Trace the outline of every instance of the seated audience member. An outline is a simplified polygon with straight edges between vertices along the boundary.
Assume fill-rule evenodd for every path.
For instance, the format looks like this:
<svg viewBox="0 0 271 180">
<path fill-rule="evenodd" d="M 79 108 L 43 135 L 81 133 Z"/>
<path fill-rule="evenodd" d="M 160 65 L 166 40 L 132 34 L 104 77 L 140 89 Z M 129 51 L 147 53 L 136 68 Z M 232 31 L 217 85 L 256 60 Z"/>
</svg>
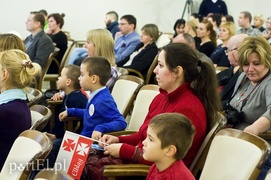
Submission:
<svg viewBox="0 0 271 180">
<path fill-rule="evenodd" d="M 225 54 L 225 50 L 227 50 L 227 44 L 229 39 L 234 35 L 235 35 L 236 30 L 235 29 L 235 25 L 231 22 L 227 22 L 225 23 L 220 25 L 220 29 L 219 38 L 223 43 L 217 46 L 214 51 L 211 55 L 210 57 L 212 60 L 215 66 L 220 66 L 229 67 L 230 65 L 227 55 Z"/>
<path fill-rule="evenodd" d="M 262 36 L 268 40 L 269 44 L 271 44 L 271 16 L 267 18 L 266 23 L 266 29 L 267 30 L 263 31 Z"/>
<path fill-rule="evenodd" d="M 54 126 L 52 129 L 52 133 L 47 133 L 47 136 L 52 140 L 58 139 L 63 137 L 65 132 L 64 127 L 64 123 L 60 121 L 59 120 L 59 113 L 60 113 L 66 110 L 66 108 L 80 108 L 82 109 L 86 107 L 87 99 L 87 97 L 84 91 L 79 89 L 81 89 L 78 78 L 79 78 L 80 74 L 80 67 L 79 67 L 75 65 L 66 65 L 62 70 L 57 82 L 57 86 L 58 90 L 63 91 L 64 91 L 65 95 L 61 105 L 55 107 L 55 111 L 54 118 L 55 119 Z M 57 92 L 51 99 L 54 101 L 60 100 L 60 98 Z"/>
<path fill-rule="evenodd" d="M 204 22 L 199 23 L 197 31 L 197 36 L 201 39 L 201 43 L 199 47 L 198 48 L 199 51 L 203 53 L 209 57 L 215 49 L 216 47 L 216 32 L 214 31 L 211 23 L 207 21 L 202 21 Z"/>
<path fill-rule="evenodd" d="M 186 21 L 183 19 L 177 19 L 173 27 L 174 32 L 173 36 L 169 36 L 169 37 L 171 40 L 177 36 L 178 34 L 183 33 L 185 29 Z"/>
<path fill-rule="evenodd" d="M 67 36 L 66 36 L 64 32 L 61 31 L 61 27 L 62 28 L 64 24 L 64 19 L 62 18 L 66 15 L 65 14 L 53 13 L 48 16 L 48 21 L 50 33 L 49 35 L 52 40 L 60 50 L 58 54 L 55 57 L 55 58 L 59 63 L 60 64 L 65 53 L 67 48 L 68 42 Z M 58 73 L 59 70 L 57 65 L 53 60 L 48 70 L 48 73 Z"/>
<path fill-rule="evenodd" d="M 103 57 L 110 61 L 111 67 L 111 76 L 106 85 L 110 90 L 113 86 L 118 77 L 118 73 L 117 73 L 115 60 L 114 51 L 114 41 L 111 34 L 108 30 L 104 29 L 94 29 L 87 32 L 87 41 L 84 47 L 87 51 L 88 57 Z M 75 63 L 76 65 L 80 66 L 83 60 L 83 58 L 76 60 Z"/>
<path fill-rule="evenodd" d="M 109 90 L 105 85 L 109 78 L 111 73 L 111 66 L 108 60 L 104 58 L 100 57 L 88 57 L 81 63 L 80 70 L 81 74 L 79 80 L 81 86 L 83 90 L 91 92 L 90 97 L 85 108 L 68 108 L 64 111 L 58 115 L 61 122 L 65 117 L 70 116 L 74 116 L 83 119 L 83 128 L 80 134 L 84 136 L 93 138 L 97 140 L 101 138 L 104 133 L 117 131 L 124 130 L 127 125 L 124 118 L 119 111 L 115 102 Z M 52 168 L 57 157 L 58 152 L 61 144 L 61 140 L 57 139 L 54 145 L 53 149 L 48 156 L 49 166 Z"/>
<path fill-rule="evenodd" d="M 45 21 L 44 17 L 41 13 L 35 12 L 31 12 L 27 19 L 26 24 L 27 30 L 31 32 L 31 36 L 30 34 L 25 40 L 24 43 L 26 47 L 26 51 L 32 61 L 39 64 L 40 65 L 42 69 L 46 66 L 49 56 L 54 50 L 54 46 L 52 41 L 50 38 L 43 30 Z"/>
<path fill-rule="evenodd" d="M 194 39 L 196 47 L 196 49 L 198 49 L 200 45 L 201 41 L 201 40 L 197 35 L 197 28 L 198 24 L 196 20 L 188 20 L 186 23 L 185 30 L 184 28 L 184 33 L 187 33 L 191 35 Z"/>
<path fill-rule="evenodd" d="M 213 64 L 212 60 L 203 53 L 200 52 L 196 49 L 195 42 L 194 38 L 189 34 L 188 33 L 178 34 L 173 40 L 173 43 L 183 43 L 187 44 L 193 49 L 196 54 L 197 58 L 202 61 L 205 62 L 209 63 L 212 67 L 213 65 Z"/>
<path fill-rule="evenodd" d="M 118 14 L 114 11 L 108 11 L 110 12 L 106 13 L 105 23 L 106 25 L 106 29 L 111 32 L 113 39 L 115 39 L 115 36 L 116 34 L 119 30 L 118 25 L 119 27 L 118 20 Z M 71 53 L 70 57 L 68 61 L 68 64 L 74 64 L 74 61 L 78 60 L 76 59 L 80 59 L 82 60 L 88 56 L 88 55 L 85 48 L 81 47 L 75 47 Z"/>
<path fill-rule="evenodd" d="M 81 179 L 103 179 L 103 166 L 107 164 L 141 163 L 146 164 L 153 164 L 143 158 L 143 146 L 142 142 L 146 139 L 147 135 L 146 133 L 148 124 L 153 117 L 159 114 L 167 112 L 175 112 L 183 114 L 189 118 L 195 127 L 195 136 L 191 147 L 186 155 L 183 159 L 185 165 L 189 168 L 200 146 L 204 139 L 206 134 L 215 122 L 217 118 L 217 111 L 220 110 L 220 103 L 217 88 L 217 78 L 212 66 L 207 63 L 199 61 L 192 48 L 185 44 L 181 43 L 172 43 L 163 47 L 158 59 L 158 64 L 154 71 L 158 84 L 160 87 L 160 93 L 155 97 L 150 106 L 144 122 L 137 133 L 130 135 L 117 137 L 109 135 L 103 135 L 101 141 L 108 144 L 105 148 L 105 156 L 97 158 L 94 154 L 89 154 Z"/>
<path fill-rule="evenodd" d="M 256 14 L 253 19 L 253 24 L 255 24 L 251 26 L 254 28 L 256 28 L 261 32 L 263 32 L 265 29 L 263 26 L 265 20 L 262 14 Z"/>
<path fill-rule="evenodd" d="M 261 36 L 261 32 L 256 28 L 253 28 L 251 25 L 252 17 L 250 12 L 246 11 L 242 11 L 239 16 L 238 21 L 238 26 L 242 28 L 237 31 L 237 34 L 246 34 L 250 36 Z"/>
<path fill-rule="evenodd" d="M 221 15 L 219 14 L 212 14 L 208 16 L 208 21 L 212 23 L 214 31 L 215 31 L 218 36 L 219 32 L 219 27 L 221 23 Z"/>
<path fill-rule="evenodd" d="M 190 180 L 194 180 L 195 178 L 186 166 L 182 160 L 192 144 L 195 130 L 191 121 L 184 116 L 180 114 L 176 113 L 166 113 L 155 116 L 151 121 L 148 126 L 146 139 L 142 142 L 143 144 L 143 157 L 144 159 L 154 163 L 150 168 L 148 175 L 146 179 L 148 180 L 161 179 L 171 179 L 175 180 L 180 179 Z M 177 137 L 179 138 L 172 138 Z"/>
<path fill-rule="evenodd" d="M 6 33 L 8 34 L 0 34 L 0 52 L 6 50 L 14 49 L 18 49 L 24 52 L 26 52 L 26 50 L 25 46 L 23 42 L 17 35 L 13 34 L 12 34 Z"/>
<path fill-rule="evenodd" d="M 27 104 L 28 100 L 24 88 L 30 84 L 35 77 L 41 70 L 39 65 L 35 63 L 32 63 L 27 54 L 21 50 L 15 49 L 11 49 L 9 50 L 5 50 L 0 52 L 0 92 L 1 90 L 0 99 L 0 105 L 1 123 L 0 146 L 0 169 L 1 169 L 15 140 L 19 135 L 21 133 L 31 127 L 31 116 L 29 108 Z"/>
<path fill-rule="evenodd" d="M 141 32 L 141 40 L 140 38 L 141 43 L 137 45 L 136 49 L 135 50 L 131 55 L 120 61 L 117 64 L 118 67 L 121 67 L 134 69 L 138 71 L 142 74 L 144 78 L 147 74 L 149 68 L 155 57 L 158 53 L 158 49 L 156 45 L 156 42 L 159 36 L 159 32 L 158 27 L 154 24 L 146 24 L 146 25 L 142 27 Z"/>
<path fill-rule="evenodd" d="M 222 16 L 221 19 L 221 24 L 223 24 L 227 22 L 233 22 L 234 24 L 234 20 L 233 16 L 229 15 L 224 15 L 226 16 Z"/>
<path fill-rule="evenodd" d="M 119 30 L 118 25 L 119 27 L 118 20 L 118 14 L 114 11 L 110 11 L 106 13 L 105 23 L 106 25 L 106 29 L 110 31 L 113 37 L 114 40 L 116 34 Z"/>
<path fill-rule="evenodd" d="M 116 61 L 117 62 L 118 62 L 123 59 L 130 55 L 135 49 L 136 47 L 140 42 L 140 38 L 137 32 L 135 31 L 136 27 L 136 18 L 132 15 L 125 15 L 120 18 L 119 29 L 119 34 L 122 34 L 117 37 L 116 38 L 114 46 L 114 50 Z"/>
<path fill-rule="evenodd" d="M 241 70 L 243 71 L 239 77 L 236 83 L 232 97 L 229 103 L 231 107 L 237 111 L 238 115 L 238 119 L 234 118 L 228 118 L 228 123 L 233 125 L 234 128 L 244 130 L 244 132 L 250 133 L 256 135 L 263 133 L 270 129 L 271 113 L 270 115 L 271 99 L 271 75 L 270 71 L 271 65 L 271 48 L 269 43 L 262 37 L 247 37 L 240 45 L 238 52 L 238 62 Z M 266 162 L 259 175 L 258 179 L 264 179 L 265 175 L 270 168 L 270 156 Z"/>
<path fill-rule="evenodd" d="M 223 109 L 226 109 L 226 105 L 230 99 L 234 90 L 234 87 L 238 78 L 241 73 L 239 69 L 238 60 L 238 51 L 240 44 L 248 35 L 244 34 L 238 34 L 231 37 L 228 42 L 227 45 L 226 55 L 228 56 L 229 63 L 231 64 L 230 68 L 222 71 L 217 74 L 219 84 L 222 88 L 221 92 L 221 97 L 222 105 Z"/>
<path fill-rule="evenodd" d="M 214 14 L 216 13 L 222 15 L 226 15 L 228 14 L 227 7 L 226 3 L 222 0 L 203 0 L 200 5 L 199 9 L 199 13 L 198 14 L 204 17 L 206 17 L 210 14 Z"/>
</svg>

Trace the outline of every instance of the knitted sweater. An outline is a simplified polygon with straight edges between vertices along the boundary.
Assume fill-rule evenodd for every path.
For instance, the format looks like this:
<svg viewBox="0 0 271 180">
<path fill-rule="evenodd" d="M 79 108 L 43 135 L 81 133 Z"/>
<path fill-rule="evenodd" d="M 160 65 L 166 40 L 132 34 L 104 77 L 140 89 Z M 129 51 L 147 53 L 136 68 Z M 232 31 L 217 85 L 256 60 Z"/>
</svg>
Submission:
<svg viewBox="0 0 271 180">
<path fill-rule="evenodd" d="M 167 112 L 175 112 L 183 114 L 189 118 L 192 122 L 195 127 L 196 133 L 193 142 L 192 146 L 186 155 L 183 160 L 187 167 L 190 166 L 195 156 L 205 137 L 207 128 L 207 123 L 206 114 L 204 106 L 197 96 L 193 93 L 189 83 L 185 83 L 169 94 L 160 88 L 160 94 L 157 95 L 152 102 L 149 108 L 149 111 L 146 117 L 144 122 L 137 133 L 127 136 L 118 136 L 120 143 L 123 143 L 120 150 L 120 159 L 127 160 L 136 163 L 153 164 L 144 160 L 142 156 L 142 148 L 143 146 L 142 141 L 145 140 L 148 124 L 153 117 L 159 114 Z"/>
</svg>

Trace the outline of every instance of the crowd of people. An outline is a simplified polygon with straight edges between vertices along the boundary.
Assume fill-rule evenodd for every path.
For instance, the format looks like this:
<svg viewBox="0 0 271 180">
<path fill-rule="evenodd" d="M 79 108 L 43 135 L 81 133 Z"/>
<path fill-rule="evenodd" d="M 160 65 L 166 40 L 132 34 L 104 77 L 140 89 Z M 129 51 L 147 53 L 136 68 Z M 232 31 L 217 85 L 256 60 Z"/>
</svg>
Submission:
<svg viewBox="0 0 271 180">
<path fill-rule="evenodd" d="M 233 17 L 229 15 L 225 2 L 221 0 L 203 0 L 200 6 L 198 14 L 194 13 L 187 19 L 177 19 L 173 27 L 174 32 L 169 37 L 172 42 L 158 49 L 156 42 L 160 34 L 158 25 L 149 23 L 142 26 L 140 35 L 136 30 L 137 26 L 137 20 L 135 16 L 128 14 L 119 17 L 116 11 L 110 11 L 104 15 L 106 28 L 88 29 L 86 37 L 87 41 L 83 47 L 74 48 L 69 57 L 67 65 L 60 71 L 55 63 L 51 65 L 47 73 L 55 73 L 62 71 L 56 85 L 64 94 L 58 93 L 53 96 L 51 100 L 64 100 L 54 115 L 56 122 L 52 130 L 45 133 L 53 142 L 53 148 L 47 158 L 50 163 L 46 165 L 53 168 L 64 134 L 64 125 L 61 121 L 68 116 L 76 116 L 82 118 L 83 126 L 77 133 L 100 141 L 100 145 L 105 151 L 99 151 L 92 149 L 85 164 L 81 179 L 105 179 L 103 172 L 104 166 L 110 164 L 120 164 L 137 163 L 151 165 L 147 179 L 171 178 L 176 179 L 181 176 L 187 179 L 195 179 L 189 170 L 190 166 L 198 151 L 206 135 L 218 120 L 219 112 L 223 111 L 228 120 L 228 127 L 235 128 L 256 135 L 266 132 L 271 126 L 271 71 L 271 17 L 267 18 L 266 23 L 262 14 L 256 14 L 253 18 L 249 11 L 241 11 L 238 19 L 238 24 L 235 24 Z M 30 112 L 27 106 L 27 96 L 23 89 L 32 83 L 32 79 L 37 78 L 46 65 L 49 56 L 57 46 L 60 50 L 56 58 L 57 62 L 61 62 L 67 48 L 68 37 L 62 30 L 65 14 L 53 13 L 48 15 L 45 10 L 30 12 L 26 22 L 26 28 L 31 34 L 23 40 L 13 34 L 0 34 L 0 108 L 3 128 L 0 137 L 1 156 L 0 161 L 0 168 L 2 167 L 13 142 L 22 131 L 30 128 L 31 122 Z M 139 71 L 145 78 L 148 70 L 157 54 L 158 63 L 154 71 L 156 81 L 160 88 L 160 92 L 151 103 L 144 121 L 137 133 L 125 136 L 112 136 L 105 133 L 125 129 L 127 124 L 117 107 L 115 102 L 110 92 L 119 75 L 116 67 L 129 68 Z M 271 167 L 271 158 L 268 158 L 258 180 L 264 179 L 267 172 Z M 224 71 L 216 72 L 217 67 L 224 67 Z M 183 138 L 171 138 L 177 136 Z M 89 90 L 90 94 L 84 92 Z M 17 124 L 15 129 L 13 124 Z M 239 29 L 234 28 L 238 25 Z"/>
</svg>

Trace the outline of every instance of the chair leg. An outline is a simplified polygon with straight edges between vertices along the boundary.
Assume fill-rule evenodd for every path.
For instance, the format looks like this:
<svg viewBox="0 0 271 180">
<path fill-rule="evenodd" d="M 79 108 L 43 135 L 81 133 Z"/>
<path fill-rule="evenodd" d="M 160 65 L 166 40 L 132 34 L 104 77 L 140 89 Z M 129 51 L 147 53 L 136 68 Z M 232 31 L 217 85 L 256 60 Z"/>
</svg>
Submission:
<svg viewBox="0 0 271 180">
<path fill-rule="evenodd" d="M 56 82 L 54 81 L 50 81 L 50 89 L 57 89 L 56 84 Z"/>
</svg>

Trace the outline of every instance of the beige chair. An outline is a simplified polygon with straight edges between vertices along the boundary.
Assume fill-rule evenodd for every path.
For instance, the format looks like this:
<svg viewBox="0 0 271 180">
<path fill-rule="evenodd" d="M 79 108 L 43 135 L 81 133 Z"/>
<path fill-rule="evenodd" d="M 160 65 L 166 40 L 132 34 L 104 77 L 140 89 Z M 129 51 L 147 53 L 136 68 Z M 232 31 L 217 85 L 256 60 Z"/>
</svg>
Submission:
<svg viewBox="0 0 271 180">
<path fill-rule="evenodd" d="M 73 180 L 75 179 L 70 176 L 70 175 L 65 172 L 60 170 L 60 171 L 55 170 L 57 169 L 44 169 L 38 173 L 35 177 L 34 180 Z"/>
<path fill-rule="evenodd" d="M 149 106 L 154 98 L 155 98 L 155 96 L 159 94 L 159 87 L 158 85 L 154 85 L 148 84 L 150 85 L 146 85 L 142 86 L 138 93 L 134 102 L 134 106 L 132 111 L 129 123 L 127 129 L 123 131 L 119 131 L 110 133 L 112 135 L 116 135 L 114 136 L 121 135 L 130 134 L 134 133 L 138 131 L 140 127 L 143 123 L 148 112 Z"/>
<path fill-rule="evenodd" d="M 68 47 L 62 59 L 60 65 L 57 59 L 56 61 L 55 57 L 53 60 L 57 65 L 58 69 L 58 73 L 56 74 L 46 74 L 44 78 L 44 81 L 49 81 L 50 83 L 50 88 L 52 89 L 56 89 L 56 83 L 61 73 L 61 71 L 66 64 L 71 51 L 75 44 L 75 41 L 73 40 L 69 40 L 68 43 Z"/>
<path fill-rule="evenodd" d="M 30 107 L 31 117 L 32 121 L 32 125 L 30 129 L 31 130 L 36 130 L 40 131 L 44 129 L 48 123 L 52 115 L 52 113 L 50 109 L 42 105 L 34 105 Z"/>
<path fill-rule="evenodd" d="M 236 129 L 227 128 L 218 132 L 214 138 L 211 144 L 202 173 L 201 174 L 200 179 L 203 180 L 217 179 L 221 180 L 225 179 L 236 180 L 241 180 L 256 179 L 263 165 L 268 157 L 270 153 L 270 145 L 264 140 L 259 137 Z"/>
<path fill-rule="evenodd" d="M 228 67 L 218 66 L 216 67 L 215 68 L 216 74 L 217 74 L 222 71 L 228 69 Z"/>
<path fill-rule="evenodd" d="M 212 141 L 216 134 L 222 129 L 226 126 L 227 120 L 225 116 L 220 113 L 219 112 L 220 118 L 215 124 L 209 132 L 202 143 L 200 148 L 197 153 L 192 163 L 189 168 L 193 175 L 198 178 L 199 177 L 204 165 L 207 155 L 209 149 Z"/>
<path fill-rule="evenodd" d="M 22 132 L 14 142 L 6 160 L 0 174 L 0 179 L 16 180 L 27 180 L 32 171 L 36 169 L 38 165 L 42 164 L 44 160 L 52 149 L 52 142 L 45 134 L 38 131 L 32 130 L 27 130 Z"/>
<path fill-rule="evenodd" d="M 124 76 L 120 76 L 114 85 L 111 93 L 114 99 L 121 114 L 125 117 L 126 117 L 131 108 L 133 104 L 133 102 L 139 90 L 143 85 L 144 84 L 144 80 L 135 76 L 127 75 L 122 75 Z"/>
<path fill-rule="evenodd" d="M 156 43 L 156 44 L 159 49 L 166 45 L 170 43 L 171 41 L 168 34 L 161 33 L 161 34 L 158 39 Z"/>
<path fill-rule="evenodd" d="M 38 103 L 42 96 L 42 92 L 37 89 L 30 87 L 25 87 L 24 90 L 26 92 L 29 103 L 28 101 L 27 105 L 28 103 L 28 107 L 30 107 L 35 104 Z"/>
<path fill-rule="evenodd" d="M 151 79 L 154 75 L 153 71 L 157 65 L 158 63 L 158 55 L 156 55 L 148 70 L 147 74 L 145 78 L 145 80 L 142 74 L 138 71 L 134 69 L 129 68 L 125 68 L 128 70 L 129 74 L 135 75 L 139 77 L 145 81 L 145 84 L 149 84 L 151 80 Z"/>
<path fill-rule="evenodd" d="M 59 52 L 59 48 L 57 48 L 55 47 L 53 52 L 51 53 L 49 57 L 46 65 L 43 69 L 41 73 L 41 74 L 38 79 L 35 79 L 35 88 L 39 90 L 40 91 L 42 91 L 42 84 L 44 80 L 45 75 L 47 72 L 49 68 L 51 63 L 55 57 L 58 53 Z"/>
</svg>

